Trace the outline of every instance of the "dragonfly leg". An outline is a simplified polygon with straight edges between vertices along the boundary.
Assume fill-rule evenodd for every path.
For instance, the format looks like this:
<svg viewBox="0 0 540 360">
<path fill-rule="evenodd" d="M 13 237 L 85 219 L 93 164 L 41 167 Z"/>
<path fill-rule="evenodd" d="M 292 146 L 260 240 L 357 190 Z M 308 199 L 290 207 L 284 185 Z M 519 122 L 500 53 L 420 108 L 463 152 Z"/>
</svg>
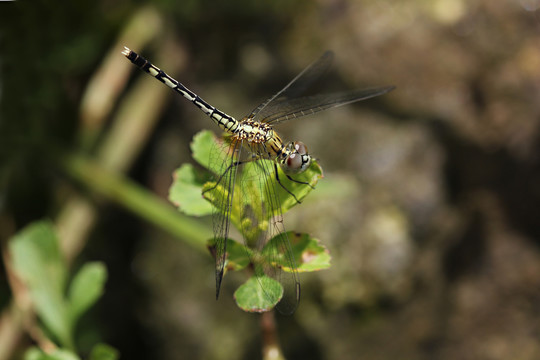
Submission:
<svg viewBox="0 0 540 360">
<path fill-rule="evenodd" d="M 285 174 L 289 180 L 293 181 L 293 182 L 301 184 L 310 186 L 313 190 L 314 189 L 316 188 L 308 182 L 307 182 L 296 180 L 287 174 Z"/>
<path fill-rule="evenodd" d="M 226 169 L 219 177 L 216 182 L 216 184 L 212 187 L 203 191 L 202 193 L 204 194 L 206 192 L 213 190 L 218 186 L 221 181 L 230 170 L 235 167 L 249 162 L 252 160 L 247 160 L 249 161 L 237 161 L 230 164 Z"/>
<path fill-rule="evenodd" d="M 282 184 L 279 178 L 278 169 L 276 164 L 274 161 L 274 168 L 275 176 L 276 180 L 281 187 L 291 195 L 292 195 L 298 204 L 300 204 L 301 203 L 295 195 Z M 287 175 L 288 178 L 293 181 L 299 183 L 306 184 L 310 185 L 308 183 L 300 182 L 295 180 L 291 178 Z"/>
</svg>

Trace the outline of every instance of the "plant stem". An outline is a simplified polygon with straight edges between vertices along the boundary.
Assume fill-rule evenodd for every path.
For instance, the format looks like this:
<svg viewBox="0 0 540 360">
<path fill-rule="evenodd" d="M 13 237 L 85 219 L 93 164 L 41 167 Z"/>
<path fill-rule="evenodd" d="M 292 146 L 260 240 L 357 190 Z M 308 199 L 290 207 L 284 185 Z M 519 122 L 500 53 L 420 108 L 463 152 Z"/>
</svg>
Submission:
<svg viewBox="0 0 540 360">
<path fill-rule="evenodd" d="M 61 163 L 65 171 L 72 177 L 81 182 L 93 191 L 105 196 L 109 199 L 114 201 L 144 219 L 167 231 L 173 235 L 182 239 L 187 243 L 198 250 L 206 252 L 205 242 L 213 236 L 211 230 L 205 225 L 198 221 L 181 214 L 172 206 L 127 178 L 112 171 L 107 170 L 91 160 L 77 154 L 69 154 L 61 158 Z"/>
<path fill-rule="evenodd" d="M 277 328 L 275 322 L 274 310 L 268 312 L 264 312 L 261 317 L 261 322 L 262 336 L 263 346 L 262 350 L 263 354 L 263 360 L 285 360 L 281 350 L 277 334 Z"/>
</svg>

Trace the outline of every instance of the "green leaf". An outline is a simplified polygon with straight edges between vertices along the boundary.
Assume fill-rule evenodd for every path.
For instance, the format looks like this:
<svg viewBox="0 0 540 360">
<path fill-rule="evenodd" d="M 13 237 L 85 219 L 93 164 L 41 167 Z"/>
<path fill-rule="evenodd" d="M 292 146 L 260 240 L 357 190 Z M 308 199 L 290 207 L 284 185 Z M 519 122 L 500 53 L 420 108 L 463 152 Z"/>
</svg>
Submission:
<svg viewBox="0 0 540 360">
<path fill-rule="evenodd" d="M 251 250 L 245 246 L 231 239 L 228 239 L 227 246 L 227 257 L 226 266 L 227 270 L 237 271 L 243 269 L 249 265 L 250 261 Z"/>
<path fill-rule="evenodd" d="M 231 217 L 234 221 L 235 226 L 240 226 L 240 219 L 246 218 L 242 214 L 247 204 L 258 211 L 266 209 L 264 214 L 257 214 L 258 219 L 269 219 L 276 215 L 278 204 L 283 214 L 308 195 L 322 176 L 322 169 L 314 159 L 309 168 L 303 173 L 291 175 L 291 181 L 279 166 L 277 166 L 279 183 L 276 179 L 274 160 L 260 160 L 245 164 L 242 171 L 238 176 L 233 194 L 243 194 L 244 202 L 240 204 L 240 196 L 235 196 Z M 218 139 L 211 131 L 202 131 L 195 135 L 191 147 L 194 159 L 200 164 L 213 172 L 216 176 L 221 176 L 221 165 L 227 161 L 227 140 Z M 219 199 L 226 195 L 226 189 L 222 186 L 228 181 L 224 177 L 216 187 L 216 182 L 210 182 L 204 185 L 202 190 L 205 198 L 211 202 L 214 206 L 219 207 Z M 171 199 L 174 203 L 180 203 L 180 198 Z M 310 186 L 299 182 L 310 183 Z M 272 188 L 276 191 L 266 191 Z M 261 177 L 261 173 L 267 174 Z M 262 201 L 264 207 L 260 206 Z"/>
<path fill-rule="evenodd" d="M 197 172 L 191 164 L 184 164 L 173 173 L 174 181 L 169 191 L 169 200 L 173 203 L 183 212 L 188 215 L 195 216 L 202 216 L 212 214 L 212 207 L 210 203 L 202 197 L 202 186 L 209 180 L 209 176 L 204 176 Z"/>
<path fill-rule="evenodd" d="M 288 232 L 279 234 L 270 240 L 263 249 L 263 254 L 273 266 L 280 267 L 286 271 L 292 271 L 286 260 L 288 258 L 280 251 L 284 250 L 283 246 L 278 245 L 284 241 L 283 237 L 286 236 L 290 242 L 294 256 L 298 272 L 309 272 L 321 270 L 329 268 L 331 257 L 327 249 L 322 245 L 318 239 L 312 238 L 307 234 L 303 233 Z"/>
<path fill-rule="evenodd" d="M 231 239 L 227 239 L 226 257 L 225 268 L 226 271 L 237 271 L 243 269 L 249 265 L 250 261 L 250 257 L 252 254 L 252 250 L 241 244 Z M 208 248 L 214 259 L 216 255 L 216 242 L 215 238 L 211 238 L 213 239 L 208 240 Z"/>
<path fill-rule="evenodd" d="M 24 356 L 24 360 L 81 360 L 78 356 L 72 352 L 64 349 L 56 349 L 53 353 L 48 354 L 36 347 L 33 347 L 26 351 Z"/>
<path fill-rule="evenodd" d="M 26 285 L 30 291 L 36 311 L 45 325 L 64 347 L 73 348 L 71 323 L 69 317 L 67 305 L 63 296 L 66 282 L 66 266 L 61 256 L 57 238 L 51 223 L 46 221 L 31 224 L 22 230 L 11 239 L 10 246 L 14 270 Z"/>
<path fill-rule="evenodd" d="M 283 295 L 283 287 L 275 280 L 266 276 L 252 276 L 242 285 L 235 291 L 234 296 L 238 307 L 247 312 L 254 312 L 259 313 L 271 310 L 281 299 Z"/>
<path fill-rule="evenodd" d="M 119 358 L 119 352 L 114 348 L 106 344 L 104 344 L 100 343 L 100 344 L 95 345 L 92 350 L 90 355 L 89 360 L 115 360 Z"/>
<path fill-rule="evenodd" d="M 204 185 L 202 190 L 204 199 L 205 199 L 213 206 L 217 209 L 219 209 L 221 204 L 220 202 L 228 196 L 228 190 L 224 188 L 221 184 L 218 185 L 214 182 L 209 182 Z M 241 226 L 240 205 L 238 199 L 240 197 L 236 196 L 236 201 L 233 202 L 230 214 L 230 220 L 234 226 L 239 230 Z"/>
<path fill-rule="evenodd" d="M 198 133 L 194 136 L 193 140 L 190 146 L 192 153 L 193 158 L 201 165 L 207 169 L 211 170 L 212 166 L 211 161 L 216 155 L 216 146 L 218 146 L 218 141 L 215 135 L 212 131 L 207 130 L 203 130 Z"/>
<path fill-rule="evenodd" d="M 284 214 L 299 203 L 297 201 L 287 190 L 288 190 L 294 194 L 299 201 L 302 201 L 313 189 L 311 186 L 315 187 L 319 179 L 323 177 L 322 169 L 316 161 L 312 161 L 309 168 L 302 173 L 293 175 L 290 176 L 296 181 L 290 181 L 278 165 L 278 172 L 280 181 L 283 186 L 276 182 L 275 176 L 271 176 L 271 180 L 276 185 L 274 185 L 277 190 L 278 204 L 281 204 L 281 212 Z M 305 182 L 310 184 L 310 186 L 296 182 L 297 181 Z"/>
<path fill-rule="evenodd" d="M 107 275 L 107 271 L 103 263 L 99 262 L 92 262 L 84 265 L 76 275 L 70 285 L 68 293 L 70 316 L 72 324 L 75 324 L 78 319 L 89 307 L 93 305 L 102 294 Z"/>
<path fill-rule="evenodd" d="M 257 209 L 257 218 L 268 220 L 278 214 L 284 214 L 293 207 L 299 204 L 298 201 L 302 201 L 313 189 L 322 175 L 322 168 L 313 160 L 309 167 L 305 172 L 291 176 L 294 181 L 289 179 L 279 166 L 274 166 L 274 161 L 261 159 L 256 162 L 246 163 L 236 183 L 235 194 L 242 194 L 244 199 L 245 204 L 237 205 L 232 211 L 246 209 L 246 204 L 250 205 L 251 209 Z M 278 171 L 279 183 L 276 179 L 275 169 L 277 167 Z M 263 172 L 267 176 L 260 176 Z M 273 189 L 273 191 L 268 191 L 268 189 Z M 304 183 L 312 184 L 310 186 Z M 238 215 L 243 218 L 242 214 Z M 263 227 L 261 230 L 266 231 Z M 280 209 L 276 208 L 280 205 Z"/>
<path fill-rule="evenodd" d="M 248 243 L 258 238 L 261 233 L 267 230 L 268 220 L 279 214 L 283 214 L 307 196 L 322 176 L 322 169 L 314 160 L 305 172 L 291 176 L 294 181 L 289 179 L 279 166 L 276 167 L 274 160 L 261 160 L 245 163 L 235 182 L 233 203 L 229 214 L 232 222 L 236 228 L 240 229 Z M 223 146 L 213 134 L 200 132 L 195 138 L 192 147 L 198 162 L 210 168 L 210 163 L 214 164 L 226 161 L 226 154 L 221 150 Z M 214 182 L 207 182 L 202 189 L 204 198 L 208 200 L 211 204 L 222 211 L 224 207 L 221 202 L 228 196 L 228 191 L 224 186 L 230 180 L 225 177 L 220 179 L 219 185 Z M 257 219 L 257 223 L 252 222 L 248 224 L 244 223 L 246 219 L 250 220 Z M 214 159 L 205 162 L 201 160 L 213 155 Z M 275 168 L 278 169 L 279 183 L 276 179 Z M 214 165 L 214 174 L 219 166 Z"/>
</svg>

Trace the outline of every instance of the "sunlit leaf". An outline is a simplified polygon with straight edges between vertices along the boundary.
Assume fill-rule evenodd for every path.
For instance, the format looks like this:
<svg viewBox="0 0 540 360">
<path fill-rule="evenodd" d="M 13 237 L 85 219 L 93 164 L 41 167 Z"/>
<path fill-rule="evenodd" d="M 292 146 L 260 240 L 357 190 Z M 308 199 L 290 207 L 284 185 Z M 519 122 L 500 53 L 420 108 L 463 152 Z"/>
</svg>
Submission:
<svg viewBox="0 0 540 360">
<path fill-rule="evenodd" d="M 202 191 L 203 185 L 209 180 L 208 176 L 201 175 L 191 164 L 183 164 L 180 168 L 176 170 L 173 176 L 174 181 L 169 191 L 169 200 L 173 203 L 183 212 L 188 215 L 199 216 L 208 215 L 212 213 L 212 207 L 210 203 L 202 197 Z"/>
<path fill-rule="evenodd" d="M 229 195 L 228 190 L 223 187 L 222 184 L 215 185 L 217 184 L 214 182 L 209 182 L 204 185 L 202 190 L 204 198 L 212 204 L 217 209 L 221 209 L 221 202 Z M 232 205 L 230 212 L 230 220 L 235 227 L 239 229 L 241 226 L 241 205 L 238 201 L 234 201 Z"/>
<path fill-rule="evenodd" d="M 235 271 L 240 270 L 244 268 L 249 265 L 252 254 L 252 250 L 244 245 L 237 242 L 231 239 L 227 239 L 225 271 Z M 213 257 L 215 258 L 217 253 L 216 246 L 216 238 L 208 239 L 208 248 Z"/>
<path fill-rule="evenodd" d="M 289 179 L 279 166 L 272 160 L 257 160 L 259 161 L 246 164 L 242 175 L 245 187 L 242 190 L 242 194 L 250 194 L 252 199 L 256 199 L 265 204 L 264 208 L 266 209 L 263 218 L 269 219 L 279 213 L 284 214 L 293 207 L 303 200 L 313 189 L 322 175 L 322 168 L 313 160 L 309 167 L 305 172 L 290 176 L 294 180 Z M 278 177 L 279 181 L 276 178 L 276 168 Z M 248 188 L 245 184 L 250 184 Z"/>
<path fill-rule="evenodd" d="M 312 161 L 309 168 L 302 173 L 293 175 L 290 177 L 296 181 L 291 181 L 279 167 L 279 179 L 281 186 L 272 176 L 271 181 L 277 183 L 274 185 L 277 190 L 278 204 L 281 204 L 281 210 L 283 214 L 298 204 L 297 200 L 302 201 L 313 189 L 316 185 L 319 179 L 323 177 L 322 169 L 316 161 Z M 311 184 L 311 186 L 296 182 L 298 181 Z M 295 195 L 295 198 L 288 192 L 289 191 Z"/>
<path fill-rule="evenodd" d="M 216 175 L 222 175 L 217 173 L 221 166 L 227 159 L 227 154 L 228 148 L 223 138 L 218 138 L 212 131 L 206 130 L 202 130 L 194 136 L 193 140 L 190 146 L 193 158 L 201 165 L 212 172 Z"/>
<path fill-rule="evenodd" d="M 233 214 L 237 219 L 245 217 L 239 212 L 243 210 L 246 204 L 250 205 L 252 209 L 267 209 L 264 214 L 257 214 L 257 219 L 269 219 L 275 215 L 277 211 L 276 207 L 280 205 L 283 214 L 304 199 L 322 177 L 322 169 L 314 159 L 309 167 L 305 172 L 289 176 L 294 180 L 289 179 L 274 160 L 267 160 L 261 159 L 244 165 L 238 177 L 234 191 L 236 201 L 241 201 L 245 203 L 233 205 Z M 211 131 L 202 131 L 195 136 L 191 146 L 193 156 L 201 165 L 215 172 L 219 169 L 219 165 L 227 161 L 227 154 L 222 149 L 224 144 Z M 207 193 L 214 190 L 219 192 L 225 190 L 218 188 L 226 180 L 222 179 L 217 187 L 215 182 L 208 183 L 203 189 L 205 198 L 211 201 L 215 207 L 218 203 L 214 200 L 221 198 Z M 264 207 L 251 203 L 257 201 L 265 205 Z M 279 180 L 276 179 L 276 168 Z M 240 225 L 237 221 L 234 225 Z M 223 174 L 215 174 L 219 176 Z"/>
<path fill-rule="evenodd" d="M 226 264 L 227 270 L 231 270 L 235 271 L 240 270 L 244 268 L 249 265 L 250 261 L 250 256 L 252 252 L 249 248 L 233 240 L 229 239 L 227 243 L 227 259 Z"/>
<path fill-rule="evenodd" d="M 266 276 L 253 276 L 249 279 L 235 291 L 234 295 L 237 305 L 243 310 L 247 312 L 254 312 L 259 313 L 271 310 L 279 302 L 283 295 L 283 289 L 279 282 Z"/>
<path fill-rule="evenodd" d="M 331 257 L 327 249 L 322 245 L 318 239 L 312 238 L 307 234 L 303 233 L 288 232 L 279 234 L 268 242 L 263 250 L 263 254 L 269 259 L 269 261 L 274 263 L 274 266 L 279 267 L 286 271 L 291 271 L 285 254 L 275 253 L 284 248 L 278 245 L 284 241 L 283 237 L 287 237 L 291 245 L 295 260 L 298 272 L 309 272 L 321 270 L 329 268 Z"/>
<path fill-rule="evenodd" d="M 193 138 L 193 140 L 190 146 L 192 153 L 193 158 L 201 165 L 207 169 L 211 169 L 210 162 L 212 151 L 215 145 L 216 141 L 216 137 L 213 132 L 207 130 L 203 130 L 196 134 Z"/>
</svg>

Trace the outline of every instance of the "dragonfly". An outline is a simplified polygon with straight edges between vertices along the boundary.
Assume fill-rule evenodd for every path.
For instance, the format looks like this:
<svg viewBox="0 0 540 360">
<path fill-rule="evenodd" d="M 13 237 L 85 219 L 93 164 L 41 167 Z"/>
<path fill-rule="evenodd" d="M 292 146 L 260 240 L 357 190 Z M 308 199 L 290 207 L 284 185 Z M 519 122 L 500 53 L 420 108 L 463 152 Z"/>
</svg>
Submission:
<svg viewBox="0 0 540 360">
<path fill-rule="evenodd" d="M 252 201 L 249 188 L 236 186 L 237 181 L 242 182 L 242 169 L 245 164 L 256 165 L 251 167 L 262 181 L 259 194 L 264 194 L 265 200 L 268 204 L 263 205 L 266 217 L 272 220 L 257 237 L 256 249 L 260 249 L 273 238 L 274 254 L 280 254 L 282 266 L 272 264 L 264 266 L 263 272 L 280 283 L 283 288 L 283 294 L 276 307 L 281 313 L 290 314 L 296 310 L 300 299 L 300 286 L 295 257 L 286 231 L 284 227 L 280 199 L 277 194 L 281 187 L 299 203 L 299 199 L 284 185 L 283 174 L 289 182 L 305 186 L 313 186 L 308 182 L 297 180 L 296 176 L 303 173 L 311 166 L 313 159 L 304 143 L 300 141 L 284 142 L 274 129 L 274 125 L 332 108 L 364 100 L 385 94 L 393 90 L 395 86 L 387 86 L 332 93 L 324 93 L 306 96 L 307 89 L 327 71 L 333 61 L 333 52 L 328 51 L 308 66 L 283 88 L 258 106 L 246 116 L 239 120 L 212 106 L 192 91 L 141 56 L 125 46 L 122 54 L 135 65 L 184 97 L 205 113 L 228 137 L 223 156 L 214 156 L 216 181 L 212 191 L 219 185 L 223 191 L 215 191 L 213 204 L 215 209 L 213 214 L 216 291 L 216 300 L 219 296 L 223 277 L 226 269 L 227 251 L 227 241 L 231 227 L 231 217 L 236 203 L 246 207 L 245 216 L 252 218 L 250 223 L 262 222 L 260 211 L 248 207 Z M 240 229 L 246 243 L 246 238 L 253 237 L 247 226 Z M 260 286 L 265 287 L 261 281 Z"/>
</svg>

